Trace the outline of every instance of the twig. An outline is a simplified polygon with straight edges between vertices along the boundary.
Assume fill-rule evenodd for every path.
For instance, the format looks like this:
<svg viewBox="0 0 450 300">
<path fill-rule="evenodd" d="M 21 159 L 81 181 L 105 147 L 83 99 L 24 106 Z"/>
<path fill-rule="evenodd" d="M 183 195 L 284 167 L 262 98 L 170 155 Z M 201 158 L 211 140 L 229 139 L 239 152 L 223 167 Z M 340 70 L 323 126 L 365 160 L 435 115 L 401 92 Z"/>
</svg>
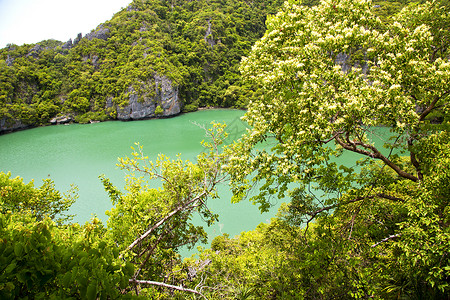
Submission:
<svg viewBox="0 0 450 300">
<path fill-rule="evenodd" d="M 400 234 L 393 234 L 395 235 L 391 235 L 372 245 L 370 246 L 373 248 L 384 242 L 386 242 L 397 237 L 399 237 L 402 235 Z"/>
<path fill-rule="evenodd" d="M 126 251 L 130 250 L 149 235 L 151 234 L 151 232 L 157 228 L 166 221 L 174 215 L 185 208 L 190 205 L 194 202 L 197 201 L 208 194 L 208 191 L 204 191 L 189 201 L 185 204 L 178 207 L 173 211 L 166 216 L 153 226 L 146 232 L 143 234 L 127 247 Z"/>
<path fill-rule="evenodd" d="M 146 284 L 159 286 L 177 290 L 185 292 L 189 292 L 197 294 L 201 296 L 205 299 L 207 299 L 203 294 L 198 291 L 180 286 L 177 286 L 164 283 L 160 282 L 150 281 L 144 280 L 140 280 L 130 279 L 129 281 L 130 283 L 141 284 Z"/>
</svg>

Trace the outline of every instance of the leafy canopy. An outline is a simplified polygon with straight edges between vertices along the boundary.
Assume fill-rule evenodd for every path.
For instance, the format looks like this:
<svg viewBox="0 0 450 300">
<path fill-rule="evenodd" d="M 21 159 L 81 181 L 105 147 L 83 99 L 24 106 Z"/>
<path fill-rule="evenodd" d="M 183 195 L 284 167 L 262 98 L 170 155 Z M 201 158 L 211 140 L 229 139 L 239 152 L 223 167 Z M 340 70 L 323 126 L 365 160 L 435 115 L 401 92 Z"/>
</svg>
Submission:
<svg viewBox="0 0 450 300">
<path fill-rule="evenodd" d="M 293 228 L 306 225 L 302 237 L 291 244 L 293 248 L 289 253 L 289 265 L 297 269 L 300 275 L 285 279 L 293 281 L 294 293 L 313 298 L 315 290 L 323 295 L 362 297 L 426 296 L 438 299 L 449 292 L 448 217 L 449 202 L 448 191 L 448 132 L 450 87 L 449 34 L 450 15 L 447 3 L 436 1 L 407 7 L 388 22 L 382 22 L 376 15 L 371 1 L 324 1 L 312 8 L 305 7 L 294 1 L 288 1 L 277 15 L 268 19 L 266 34 L 253 47 L 250 55 L 242 61 L 241 70 L 243 77 L 263 90 L 262 97 L 250 101 L 245 118 L 252 127 L 230 150 L 229 172 L 235 201 L 243 200 L 254 186 L 260 189 L 250 197 L 263 211 L 269 209 L 271 197 L 290 199 L 282 208 L 280 218 Z M 316 279 L 313 285 L 302 281 L 309 264 L 325 261 L 324 269 L 314 269 L 310 275 Z M 337 159 L 344 156 L 355 158 L 352 163 L 340 163 Z M 344 279 L 352 284 L 338 288 Z M 330 249 L 311 246 L 327 244 Z M 309 255 L 306 261 L 299 259 L 303 255 Z"/>
<path fill-rule="evenodd" d="M 276 193 L 282 198 L 292 182 L 299 186 L 294 195 L 300 195 L 309 184 L 315 183 L 314 187 L 326 191 L 328 199 L 323 204 L 330 205 L 336 202 L 349 187 L 348 181 L 353 179 L 354 165 L 339 168 L 330 158 L 339 156 L 345 151 L 361 154 L 367 162 L 376 160 L 381 162 L 383 167 L 390 168 L 398 176 L 412 182 L 416 182 L 422 179 L 424 167 L 416 156 L 418 143 L 428 135 L 430 121 L 441 123 L 438 128 L 444 128 L 448 123 L 448 102 L 450 90 L 450 63 L 448 59 L 448 31 L 442 30 L 449 21 L 448 12 L 443 13 L 438 3 L 430 3 L 402 11 L 393 23 L 385 25 L 374 15 L 371 1 L 324 1 L 312 9 L 291 1 L 286 3 L 282 11 L 267 21 L 268 30 L 262 39 L 254 45 L 250 56 L 242 60 L 241 70 L 245 78 L 264 89 L 263 97 L 250 102 L 245 118 L 252 128 L 235 147 L 236 154 L 231 161 L 235 195 L 239 197 L 251 186 L 244 178 L 255 170 L 254 181 L 264 181 L 261 191 L 253 200 L 260 202 L 262 210 L 267 208 L 267 203 L 261 194 L 268 195 Z M 374 141 L 378 134 L 374 126 L 388 126 L 391 132 L 384 140 L 384 147 L 375 146 Z M 254 147 L 269 138 L 276 144 L 269 151 Z M 398 154 L 410 152 L 409 166 L 399 159 Z"/>
</svg>

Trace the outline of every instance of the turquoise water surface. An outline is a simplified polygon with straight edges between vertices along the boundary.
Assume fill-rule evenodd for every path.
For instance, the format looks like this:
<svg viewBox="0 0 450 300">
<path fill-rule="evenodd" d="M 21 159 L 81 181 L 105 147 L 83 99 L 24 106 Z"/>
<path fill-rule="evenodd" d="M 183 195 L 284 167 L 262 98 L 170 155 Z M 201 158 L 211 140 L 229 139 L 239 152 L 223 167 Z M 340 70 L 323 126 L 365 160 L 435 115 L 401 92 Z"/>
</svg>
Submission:
<svg viewBox="0 0 450 300">
<path fill-rule="evenodd" d="M 76 124 L 41 127 L 0 136 L 0 171 L 11 172 L 13 177 L 20 176 L 27 182 L 34 180 L 36 186 L 40 186 L 43 178 L 51 178 L 61 192 L 67 191 L 72 183 L 79 187 L 79 198 L 69 212 L 76 215 L 74 221 L 84 223 L 95 215 L 106 221 L 107 217 L 104 212 L 110 209 L 112 205 L 98 176 L 104 173 L 116 187 L 123 188 L 125 172 L 116 167 L 118 157 L 129 156 L 136 141 L 143 145 L 145 154 L 154 160 L 160 152 L 173 158 L 180 153 L 182 159 L 193 160 L 204 148 L 199 144 L 205 137 L 205 132 L 199 125 L 209 126 L 211 121 L 227 122 L 230 141 L 238 138 L 245 131 L 245 123 L 239 119 L 245 112 L 240 110 L 204 110 L 193 113 L 185 114 L 169 119 L 157 119 L 128 122 L 115 121 L 90 124 Z M 220 198 L 210 201 L 209 208 L 220 215 L 220 222 L 207 229 L 211 238 L 222 233 L 227 233 L 233 236 L 245 231 L 254 229 L 259 223 L 267 221 L 276 214 L 276 207 L 269 213 L 260 214 L 258 208 L 247 201 L 236 204 L 230 202 L 231 195 L 225 183 L 220 189 Z"/>
<path fill-rule="evenodd" d="M 205 131 L 199 125 L 208 127 L 212 121 L 228 123 L 229 142 L 240 137 L 247 125 L 239 119 L 245 111 L 221 109 L 218 110 L 204 110 L 167 119 L 157 119 L 128 122 L 115 121 L 91 124 L 76 124 L 41 127 L 0 136 L 0 171 L 11 172 L 13 177 L 20 176 L 27 182 L 34 180 L 36 186 L 41 186 L 41 179 L 48 178 L 54 180 L 57 189 L 63 192 L 69 190 L 71 183 L 79 187 L 79 198 L 69 212 L 76 215 L 74 221 L 83 223 L 96 215 L 104 221 L 108 220 L 105 213 L 112 205 L 98 176 L 104 174 L 117 187 L 123 189 L 126 172 L 116 167 L 117 158 L 131 155 L 131 147 L 137 142 L 143 145 L 145 154 L 153 161 L 160 152 L 175 159 L 176 154 L 181 154 L 181 158 L 193 161 L 203 149 L 200 143 L 205 137 Z M 261 214 L 257 207 L 246 201 L 231 205 L 231 195 L 225 183 L 219 189 L 220 199 L 211 200 L 208 205 L 213 212 L 219 214 L 219 222 L 206 229 L 211 239 L 225 232 L 233 236 L 245 231 L 252 230 L 261 222 L 267 222 L 275 215 L 282 200 L 272 199 L 273 208 L 267 213 Z M 374 141 L 380 148 L 388 132 L 388 128 L 377 128 L 375 132 Z M 348 152 L 340 158 L 339 162 L 351 167 L 359 156 Z M 200 218 L 195 219 L 200 223 Z"/>
</svg>

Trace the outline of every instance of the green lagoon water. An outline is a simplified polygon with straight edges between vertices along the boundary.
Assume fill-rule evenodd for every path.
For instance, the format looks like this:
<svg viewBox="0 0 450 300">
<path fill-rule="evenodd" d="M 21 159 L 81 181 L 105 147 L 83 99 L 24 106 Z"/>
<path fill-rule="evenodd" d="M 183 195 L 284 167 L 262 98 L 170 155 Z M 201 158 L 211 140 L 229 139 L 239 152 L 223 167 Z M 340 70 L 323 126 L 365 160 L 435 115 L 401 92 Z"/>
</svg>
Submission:
<svg viewBox="0 0 450 300">
<path fill-rule="evenodd" d="M 194 160 L 203 149 L 200 143 L 205 137 L 205 131 L 194 123 L 208 127 L 212 121 L 227 123 L 230 141 L 239 138 L 244 131 L 246 124 L 239 119 L 245 113 L 240 110 L 204 110 L 193 113 L 185 114 L 173 118 L 126 122 L 115 121 L 83 125 L 77 124 L 41 127 L 0 136 L 0 171 L 11 172 L 13 177 L 18 176 L 23 177 L 25 182 L 34 181 L 36 186 L 40 186 L 42 178 L 51 178 L 60 192 L 67 191 L 72 183 L 79 187 L 79 198 L 69 212 L 76 215 L 74 221 L 83 223 L 96 215 L 106 222 L 107 216 L 103 213 L 110 209 L 112 205 L 97 176 L 105 174 L 117 188 L 123 188 L 125 172 L 116 167 L 118 157 L 130 156 L 132 147 L 136 141 L 143 145 L 145 154 L 155 161 L 157 154 L 163 153 L 173 158 L 180 153 L 182 159 Z M 282 200 L 272 199 L 273 207 L 269 213 L 261 214 L 257 207 L 246 201 L 235 204 L 230 203 L 231 194 L 225 184 L 219 188 L 220 199 L 211 200 L 208 205 L 212 211 L 219 214 L 219 222 L 206 229 L 211 239 L 225 232 L 233 236 L 255 228 L 260 222 L 268 222 L 276 213 Z M 355 154 L 348 154 L 339 159 L 339 163 L 354 164 Z M 387 132 L 386 128 L 377 131 L 383 135 Z"/>
<path fill-rule="evenodd" d="M 79 198 L 69 212 L 76 215 L 74 221 L 83 223 L 96 215 L 106 222 L 107 218 L 104 212 L 110 209 L 112 205 L 97 176 L 105 174 L 115 186 L 123 189 L 125 172 L 116 167 L 118 157 L 130 156 L 135 142 L 139 142 L 144 147 L 144 151 L 153 161 L 160 152 L 173 158 L 180 153 L 182 159 L 194 160 L 203 149 L 200 143 L 205 137 L 205 131 L 194 123 L 208 127 L 211 121 L 227 122 L 230 141 L 238 138 L 245 131 L 245 123 L 239 119 L 245 113 L 240 110 L 204 110 L 193 113 L 185 114 L 169 119 L 157 119 L 128 122 L 115 121 L 91 124 L 77 124 L 41 127 L 0 136 L 0 171 L 11 172 L 13 177 L 18 176 L 23 177 L 25 182 L 34 181 L 36 186 L 40 186 L 43 178 L 51 178 L 60 192 L 67 191 L 72 183 L 79 187 Z M 231 195 L 225 184 L 220 189 L 220 199 L 211 200 L 208 205 L 212 211 L 220 215 L 219 222 L 206 230 L 212 238 L 225 232 L 233 236 L 243 231 L 253 230 L 260 222 L 266 222 L 276 214 L 278 202 L 270 213 L 260 214 L 258 208 L 247 201 L 236 204 L 230 202 Z"/>
</svg>

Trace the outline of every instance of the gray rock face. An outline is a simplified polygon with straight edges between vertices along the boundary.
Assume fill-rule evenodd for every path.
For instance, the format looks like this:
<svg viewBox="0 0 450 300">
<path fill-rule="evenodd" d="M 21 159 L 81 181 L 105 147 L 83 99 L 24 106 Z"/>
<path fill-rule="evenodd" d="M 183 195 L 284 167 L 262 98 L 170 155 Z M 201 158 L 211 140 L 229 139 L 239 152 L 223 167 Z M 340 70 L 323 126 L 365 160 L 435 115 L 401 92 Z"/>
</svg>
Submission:
<svg viewBox="0 0 450 300">
<path fill-rule="evenodd" d="M 204 38 L 205 42 L 209 44 L 211 47 L 212 49 L 216 44 L 216 43 L 214 39 L 212 34 L 211 23 L 211 19 L 209 19 L 208 22 L 208 27 L 205 34 Z"/>
<path fill-rule="evenodd" d="M 131 4 L 127 7 L 126 11 L 127 9 L 127 12 L 135 11 L 139 11 L 139 9 L 135 7 Z"/>
<path fill-rule="evenodd" d="M 32 56 L 33 58 L 37 58 L 39 57 L 39 53 L 44 49 L 40 46 L 42 45 L 36 44 L 30 51 L 27 55 L 27 57 Z"/>
<path fill-rule="evenodd" d="M 132 120 L 141 119 L 154 116 L 154 113 L 156 108 L 155 103 L 153 99 L 145 98 L 143 102 L 139 102 L 137 93 L 135 92 L 133 88 L 129 88 L 129 92 L 132 94 L 129 97 L 129 104 L 121 109 L 120 106 L 117 110 L 117 118 L 120 120 Z"/>
<path fill-rule="evenodd" d="M 351 56 L 345 53 L 338 53 L 335 60 L 335 63 L 341 66 L 343 72 L 345 73 L 349 72 L 353 68 L 361 68 L 363 74 L 367 74 L 369 68 L 367 63 L 363 63 L 361 66 L 359 63 L 353 64 L 351 62 Z"/>
<path fill-rule="evenodd" d="M 170 116 L 179 114 L 181 111 L 181 105 L 179 100 L 179 96 L 178 86 L 173 88 L 172 83 L 169 79 L 164 76 L 163 77 L 159 76 L 155 76 L 156 87 L 157 91 L 159 88 L 159 94 L 157 93 L 159 97 L 160 102 L 159 103 L 163 110 L 163 116 Z"/>
<path fill-rule="evenodd" d="M 0 134 L 4 133 L 18 130 L 23 129 L 29 127 L 29 125 L 23 123 L 19 120 L 13 120 L 5 117 L 5 118 L 0 119 Z"/>
<path fill-rule="evenodd" d="M 59 116 L 61 117 L 56 117 L 50 120 L 50 123 L 54 125 L 57 124 L 62 124 L 71 123 L 69 122 L 73 121 L 72 117 L 68 116 Z"/>
<path fill-rule="evenodd" d="M 78 45 L 78 43 L 82 38 L 82 33 L 79 33 L 76 38 L 75 38 L 73 42 L 73 46 L 75 46 L 77 43 Z"/>
<path fill-rule="evenodd" d="M 128 91 L 129 93 L 128 105 L 122 108 L 120 107 L 117 108 L 117 119 L 122 120 L 133 120 L 164 116 L 165 117 L 176 115 L 180 113 L 181 109 L 181 105 L 178 96 L 178 87 L 173 85 L 170 79 L 164 76 L 154 75 L 154 83 L 149 86 L 153 86 L 155 90 L 149 90 L 143 95 L 139 95 L 131 86 Z M 156 114 L 155 111 L 159 105 L 163 110 L 161 114 Z"/>
<path fill-rule="evenodd" d="M 95 39 L 95 38 L 99 39 L 106 40 L 109 38 L 109 34 L 110 32 L 109 28 L 104 28 L 103 26 L 99 26 L 99 29 L 93 32 L 86 34 L 85 38 L 86 38 L 89 40 Z"/>
<path fill-rule="evenodd" d="M 14 58 L 12 58 L 8 53 L 6 61 L 7 66 L 9 66 L 9 67 L 13 65 L 14 63 Z"/>
<path fill-rule="evenodd" d="M 95 55 L 91 58 L 92 60 L 92 64 L 95 66 L 93 67 L 98 67 L 99 65 L 99 56 Z"/>
<path fill-rule="evenodd" d="M 62 49 L 67 49 L 67 50 L 73 47 L 72 39 L 69 39 L 67 42 L 62 45 Z"/>
<path fill-rule="evenodd" d="M 108 97 L 106 103 L 106 107 L 107 109 L 112 107 L 114 106 L 113 104 L 113 100 L 112 102 L 113 98 L 112 97 Z"/>
</svg>

